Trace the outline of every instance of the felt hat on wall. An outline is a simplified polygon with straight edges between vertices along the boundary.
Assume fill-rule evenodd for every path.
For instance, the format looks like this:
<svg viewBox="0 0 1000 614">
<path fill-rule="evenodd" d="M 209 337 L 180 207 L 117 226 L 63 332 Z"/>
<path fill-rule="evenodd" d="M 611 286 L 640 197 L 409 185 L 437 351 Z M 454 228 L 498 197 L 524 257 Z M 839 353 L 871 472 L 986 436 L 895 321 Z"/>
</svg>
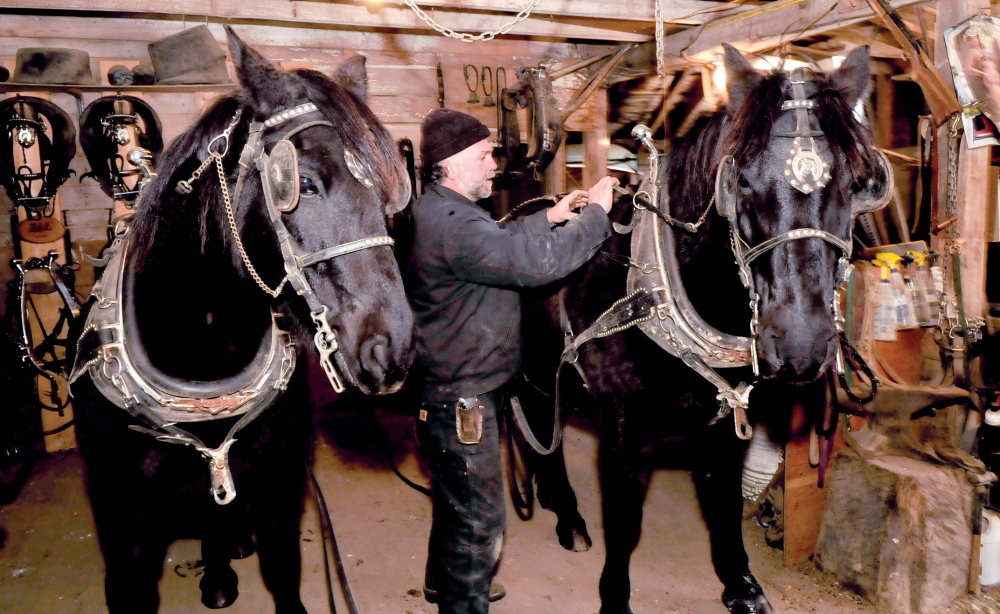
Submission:
<svg viewBox="0 0 1000 614">
<path fill-rule="evenodd" d="M 89 53 L 80 50 L 59 48 L 21 48 L 16 51 L 16 64 L 12 81 L 19 83 L 63 84 L 94 85 L 94 80 L 91 70 Z"/>
<path fill-rule="evenodd" d="M 225 50 L 214 38 L 208 26 L 200 25 L 150 43 L 148 47 L 158 84 L 202 84 L 231 83 L 225 61 L 226 57 Z"/>
</svg>

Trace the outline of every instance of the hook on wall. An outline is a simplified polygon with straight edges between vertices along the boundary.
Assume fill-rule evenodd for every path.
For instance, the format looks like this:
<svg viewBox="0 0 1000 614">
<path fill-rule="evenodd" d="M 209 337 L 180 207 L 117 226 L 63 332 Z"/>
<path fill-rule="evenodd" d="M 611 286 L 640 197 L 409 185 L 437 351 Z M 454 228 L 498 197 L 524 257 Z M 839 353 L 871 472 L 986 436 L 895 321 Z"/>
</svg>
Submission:
<svg viewBox="0 0 1000 614">
<path fill-rule="evenodd" d="M 485 107 L 492 107 L 496 106 L 493 94 L 495 92 L 493 71 L 490 67 L 484 66 L 481 70 L 481 81 L 485 97 L 484 104 Z M 489 74 L 489 89 L 487 89 L 487 74 Z"/>
<path fill-rule="evenodd" d="M 479 73 L 476 67 L 472 65 L 464 65 L 464 72 L 465 82 L 470 92 L 467 102 L 471 104 L 478 104 L 480 101 L 477 92 L 479 84 Z M 470 67 L 474 76 L 470 85 L 469 71 Z"/>
</svg>

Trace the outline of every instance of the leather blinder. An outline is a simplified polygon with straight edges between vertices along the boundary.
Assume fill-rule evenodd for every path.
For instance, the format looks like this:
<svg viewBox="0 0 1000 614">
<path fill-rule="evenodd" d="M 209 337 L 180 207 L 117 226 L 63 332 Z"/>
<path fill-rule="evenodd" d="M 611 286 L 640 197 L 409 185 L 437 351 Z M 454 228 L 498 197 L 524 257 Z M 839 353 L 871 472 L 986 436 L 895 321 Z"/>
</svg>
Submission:
<svg viewBox="0 0 1000 614">
<path fill-rule="evenodd" d="M 274 208 L 281 213 L 288 213 L 296 208 L 299 198 L 299 176 L 297 162 L 297 154 L 294 146 L 290 140 L 285 139 L 278 142 L 272 149 L 269 155 L 265 155 L 264 169 L 268 184 L 266 188 L 271 192 Z"/>
<path fill-rule="evenodd" d="M 736 195 L 735 193 L 738 177 L 733 156 L 725 156 L 720 163 L 717 172 L 715 186 L 716 207 L 719 215 L 726 219 L 731 221 L 735 219 Z"/>
<path fill-rule="evenodd" d="M 852 196 L 852 216 L 857 216 L 866 213 L 870 213 L 882 209 L 892 197 L 895 190 L 893 169 L 886 155 L 880 151 L 875 151 L 876 155 L 884 173 L 885 179 L 881 184 L 875 184 L 873 179 L 869 178 L 867 188 Z"/>
</svg>

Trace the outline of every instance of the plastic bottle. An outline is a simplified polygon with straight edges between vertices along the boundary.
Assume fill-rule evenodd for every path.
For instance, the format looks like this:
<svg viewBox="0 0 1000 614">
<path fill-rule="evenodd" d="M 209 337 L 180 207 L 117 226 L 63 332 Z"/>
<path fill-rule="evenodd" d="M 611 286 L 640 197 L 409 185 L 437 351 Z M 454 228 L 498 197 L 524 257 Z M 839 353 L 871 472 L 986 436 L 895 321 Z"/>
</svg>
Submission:
<svg viewBox="0 0 1000 614">
<path fill-rule="evenodd" d="M 873 327 L 874 339 L 882 341 L 894 341 L 896 337 L 895 310 L 895 303 L 890 282 L 890 267 L 876 258 L 874 263 L 880 267 L 880 280 L 876 295 L 876 303 L 874 311 L 874 322 Z"/>
<path fill-rule="evenodd" d="M 989 470 L 1000 475 L 1000 409 L 994 404 L 987 408 L 984 415 L 984 420 L 978 429 L 977 438 L 977 456 L 984 463 Z M 988 506 L 1000 510 L 1000 487 L 990 487 Z"/>
<path fill-rule="evenodd" d="M 913 303 L 901 272 L 901 265 L 902 257 L 897 254 L 889 252 L 877 253 L 876 260 L 881 260 L 890 270 L 889 279 L 895 307 L 895 323 L 898 330 L 917 328 L 918 324 Z"/>
<path fill-rule="evenodd" d="M 937 321 L 931 319 L 929 307 L 927 300 L 927 294 L 919 282 L 917 275 L 917 268 L 915 265 L 915 260 L 909 254 L 915 252 L 908 252 L 907 257 L 903 261 L 903 265 L 901 271 L 905 284 L 909 293 L 918 325 L 922 327 L 929 327 L 934 325 Z"/>
<path fill-rule="evenodd" d="M 924 296 L 928 312 L 929 325 L 921 322 L 921 326 L 935 326 L 938 324 L 940 309 L 940 296 L 931 275 L 929 263 L 930 257 L 926 253 L 915 251 L 908 251 L 906 254 L 912 258 L 916 269 L 915 278 L 918 288 Z"/>
</svg>

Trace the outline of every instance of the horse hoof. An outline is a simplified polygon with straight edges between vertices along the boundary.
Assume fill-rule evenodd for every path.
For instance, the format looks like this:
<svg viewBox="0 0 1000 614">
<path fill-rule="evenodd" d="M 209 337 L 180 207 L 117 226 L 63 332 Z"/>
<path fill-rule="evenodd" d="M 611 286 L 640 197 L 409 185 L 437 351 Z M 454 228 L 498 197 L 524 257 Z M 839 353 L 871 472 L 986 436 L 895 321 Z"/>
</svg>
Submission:
<svg viewBox="0 0 1000 614">
<path fill-rule="evenodd" d="M 764 594 L 763 590 L 752 574 L 748 573 L 740 579 L 738 585 L 726 588 L 722 595 L 722 601 L 731 614 L 774 614 L 773 608 Z"/>
<path fill-rule="evenodd" d="M 224 568 L 206 568 L 205 573 L 199 585 L 202 593 L 201 600 L 204 605 L 211 609 L 219 609 L 228 607 L 234 603 L 238 596 L 238 575 L 228 566 Z"/>
<path fill-rule="evenodd" d="M 627 602 L 626 604 L 619 606 L 615 607 L 611 606 L 606 606 L 603 604 L 598 614 L 633 614 Z"/>
<path fill-rule="evenodd" d="M 579 529 L 575 528 L 565 529 L 557 526 L 557 535 L 561 546 L 567 550 L 575 552 L 583 552 L 587 551 L 591 548 L 592 544 L 591 538 L 585 528 Z"/>
<path fill-rule="evenodd" d="M 236 560 L 244 559 L 254 554 L 256 550 L 252 534 L 248 533 L 243 538 L 234 540 L 233 547 L 230 558 Z"/>
</svg>

